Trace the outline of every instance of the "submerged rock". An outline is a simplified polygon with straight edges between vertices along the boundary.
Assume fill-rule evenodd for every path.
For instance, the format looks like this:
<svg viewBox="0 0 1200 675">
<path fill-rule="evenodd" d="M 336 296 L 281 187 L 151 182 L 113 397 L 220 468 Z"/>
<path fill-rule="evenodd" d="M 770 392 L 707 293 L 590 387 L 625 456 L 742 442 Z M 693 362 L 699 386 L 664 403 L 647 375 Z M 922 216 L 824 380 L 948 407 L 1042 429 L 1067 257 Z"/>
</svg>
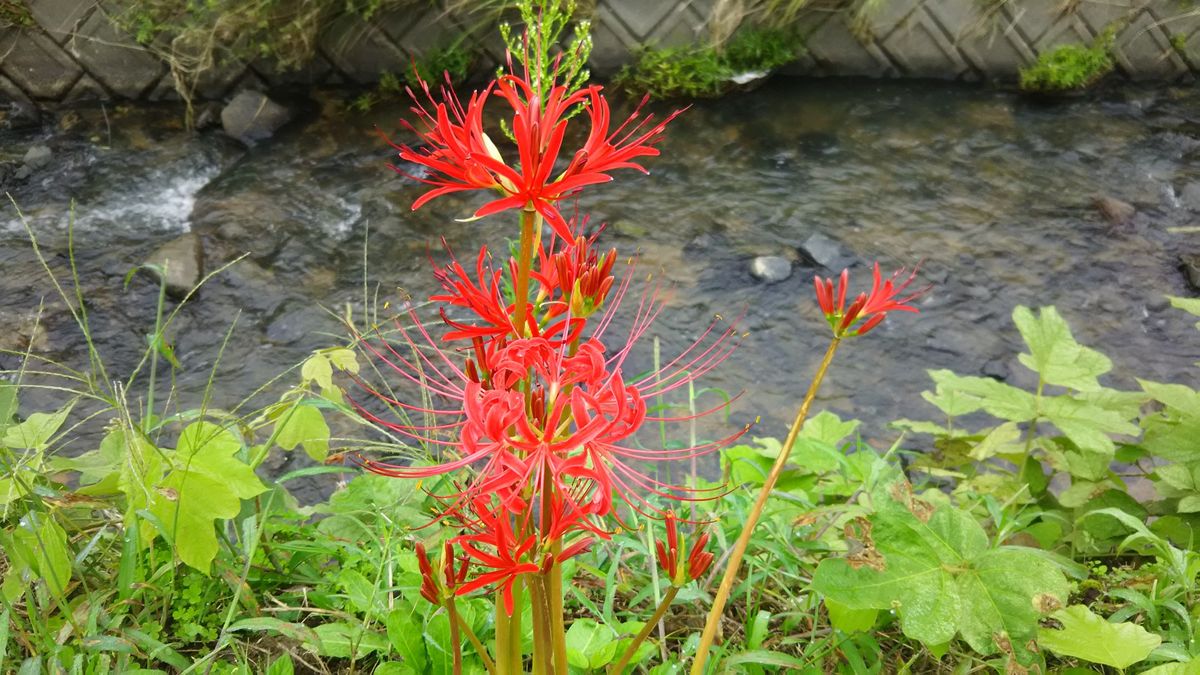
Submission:
<svg viewBox="0 0 1200 675">
<path fill-rule="evenodd" d="M 1124 225 L 1131 221 L 1136 213 L 1135 207 L 1128 203 L 1118 199 L 1108 196 L 1097 196 L 1093 198 L 1093 204 L 1097 209 L 1106 219 L 1111 225 Z"/>
<path fill-rule="evenodd" d="M 1194 212 L 1200 212 L 1200 182 L 1191 182 L 1183 187 L 1178 196 L 1180 203 L 1185 207 Z"/>
<path fill-rule="evenodd" d="M 760 256 L 753 259 L 750 266 L 750 272 L 755 278 L 768 283 L 775 283 L 783 281 L 790 277 L 792 272 L 792 263 L 785 258 L 777 256 Z"/>
<path fill-rule="evenodd" d="M 32 170 L 38 170 L 44 168 L 50 164 L 53 154 L 50 148 L 43 144 L 38 144 L 30 147 L 25 154 L 23 158 L 24 164 Z"/>
<path fill-rule="evenodd" d="M 819 232 L 811 235 L 801 246 L 802 252 L 819 265 L 831 271 L 839 271 L 853 263 L 853 258 L 846 253 L 838 242 Z"/>
<path fill-rule="evenodd" d="M 1194 253 L 1184 253 L 1179 256 L 1180 266 L 1180 270 L 1183 274 L 1185 280 L 1194 291 L 1200 292 L 1200 254 Z"/>
<path fill-rule="evenodd" d="M 261 92 L 246 90 L 237 94 L 221 112 L 220 117 L 225 133 L 247 145 L 252 145 L 257 142 L 269 138 L 281 127 L 291 119 L 291 112 L 283 106 L 273 101 Z"/>
<path fill-rule="evenodd" d="M 162 273 L 151 270 L 146 270 L 157 280 L 165 280 L 167 294 L 174 299 L 182 299 L 199 283 L 203 274 L 203 249 L 199 236 L 191 231 L 162 245 L 147 257 L 145 263 L 161 269 Z"/>
</svg>

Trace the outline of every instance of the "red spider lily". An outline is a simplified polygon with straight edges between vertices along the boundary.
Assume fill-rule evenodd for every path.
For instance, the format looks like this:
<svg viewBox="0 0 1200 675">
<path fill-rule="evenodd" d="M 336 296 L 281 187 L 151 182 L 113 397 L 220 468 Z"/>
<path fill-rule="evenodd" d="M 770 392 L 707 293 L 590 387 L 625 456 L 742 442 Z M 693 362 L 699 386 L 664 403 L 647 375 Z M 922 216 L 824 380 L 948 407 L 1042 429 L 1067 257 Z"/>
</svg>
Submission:
<svg viewBox="0 0 1200 675">
<path fill-rule="evenodd" d="M 640 115 L 640 108 L 623 124 L 610 134 L 610 109 L 601 92 L 602 88 L 594 85 L 572 93 L 567 86 L 551 81 L 541 96 L 537 94 L 527 69 L 523 76 L 505 75 L 482 92 L 474 93 L 465 109 L 448 86 L 443 88 L 442 102 L 434 102 L 428 83 L 421 84 L 432 110 L 419 102 L 413 109 L 426 130 L 413 129 L 427 146 L 421 150 L 388 141 L 399 150 L 401 159 L 426 167 L 432 177 L 410 177 L 435 187 L 414 202 L 413 210 L 439 196 L 465 190 L 497 190 L 502 196 L 477 209 L 473 217 L 481 217 L 512 209 L 532 209 L 541 214 L 559 236 L 570 241 L 575 236 L 555 203 L 589 185 L 611 181 L 608 172 L 626 167 L 646 171 L 632 160 L 659 154 L 653 145 L 660 140 L 667 123 L 683 111 L 677 111 L 655 124 L 651 115 L 631 125 Z M 493 88 L 512 108 L 511 132 L 517 147 L 519 163 L 516 167 L 506 162 L 483 129 L 482 111 Z M 586 142 L 560 174 L 554 175 L 567 125 L 568 112 L 582 104 L 592 126 Z"/>
<path fill-rule="evenodd" d="M 514 533 L 509 514 L 501 508 L 492 508 L 485 497 L 473 500 L 474 521 L 467 524 L 471 533 L 454 538 L 455 543 L 475 562 L 491 570 L 459 586 L 455 591 L 456 595 L 464 595 L 490 584 L 497 584 L 503 595 L 506 614 L 511 616 L 514 608 L 513 584 L 521 575 L 539 571 L 539 565 L 523 560 L 536 544 L 536 537 L 532 535 L 519 539 Z"/>
<path fill-rule="evenodd" d="M 442 556 L 439 562 L 442 573 L 440 580 L 435 574 L 423 543 L 417 542 L 414 547 L 422 580 L 420 588 L 420 595 L 434 605 L 441 605 L 446 593 L 453 594 L 454 590 L 464 582 L 469 569 L 470 563 L 464 560 L 462 564 L 456 568 L 452 545 L 448 542 L 444 543 Z"/>
<path fill-rule="evenodd" d="M 473 468 L 472 475 L 455 496 L 460 500 L 487 493 L 497 494 L 510 510 L 521 510 L 525 485 L 540 491 L 548 480 L 569 502 L 572 513 L 600 517 L 611 514 L 613 493 L 636 509 L 658 510 L 647 501 L 651 495 L 675 499 L 694 499 L 694 491 L 660 482 L 646 474 L 643 464 L 688 459 L 715 451 L 745 431 L 740 430 L 726 439 L 686 448 L 645 449 L 630 441 L 644 422 L 683 422 L 724 409 L 725 403 L 689 417 L 648 414 L 645 402 L 685 386 L 722 363 L 734 349 L 732 326 L 717 332 L 715 322 L 689 347 L 655 371 L 630 382 L 623 374 L 624 361 L 661 311 L 662 290 L 654 286 L 641 297 L 627 341 L 619 351 L 610 355 L 600 341 L 632 278 L 632 267 L 600 314 L 591 338 L 580 341 L 573 356 L 560 341 L 542 337 L 476 342 L 475 357 L 462 369 L 410 312 L 415 328 L 396 327 L 402 339 L 397 347 L 385 340 L 364 340 L 364 346 L 394 372 L 432 396 L 432 401 L 416 406 L 360 382 L 365 391 L 406 413 L 400 421 L 384 420 L 349 397 L 365 418 L 423 445 L 456 450 L 455 455 L 431 466 L 398 465 L 358 458 L 369 471 L 396 477 L 422 478 Z M 424 425 L 408 418 L 413 415 L 432 419 Z"/>
<path fill-rule="evenodd" d="M 920 312 L 909 304 L 928 289 L 921 289 L 899 298 L 917 277 L 915 269 L 905 277 L 906 270 L 902 267 L 886 280 L 882 277 L 879 265 L 876 261 L 873 270 L 874 280 L 870 293 L 861 293 L 847 308 L 845 304 L 850 271 L 844 269 L 837 283 L 828 278 L 814 277 L 817 299 L 822 311 L 837 337 L 864 335 L 882 322 L 888 313 L 892 311 Z M 861 325 L 855 329 L 854 325 L 860 321 Z"/>
<path fill-rule="evenodd" d="M 656 541 L 657 558 L 660 566 L 675 585 L 682 585 L 703 575 L 714 559 L 714 555 L 706 550 L 710 535 L 706 530 L 693 543 L 686 562 L 679 557 L 679 540 L 674 513 L 668 512 L 665 518 L 666 537 L 665 541 Z"/>
</svg>

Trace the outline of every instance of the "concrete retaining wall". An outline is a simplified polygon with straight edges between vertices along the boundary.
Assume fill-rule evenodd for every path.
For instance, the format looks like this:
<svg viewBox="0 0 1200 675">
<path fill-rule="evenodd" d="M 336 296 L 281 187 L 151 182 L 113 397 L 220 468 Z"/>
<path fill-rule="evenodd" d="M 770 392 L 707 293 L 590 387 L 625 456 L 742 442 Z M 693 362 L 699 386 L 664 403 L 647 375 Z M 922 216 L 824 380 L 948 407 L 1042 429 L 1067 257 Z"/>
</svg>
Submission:
<svg viewBox="0 0 1200 675">
<path fill-rule="evenodd" d="M 1014 78 L 1019 66 L 1033 62 L 1038 54 L 1061 44 L 1089 42 L 1114 21 L 1120 28 L 1113 51 L 1123 74 L 1134 79 L 1179 79 L 1200 72 L 1200 9 L 1183 0 L 1082 0 L 1065 12 L 1063 0 L 883 0 L 876 10 L 862 15 L 857 0 L 817 0 L 798 20 L 807 53 L 789 70 L 799 74 L 886 77 L 929 77 L 966 80 Z M 174 82 L 166 64 L 112 27 L 102 2 L 94 0 L 25 0 L 36 26 L 0 28 L 0 99 L 61 103 L 100 99 L 160 100 L 174 97 Z M 471 42 L 482 68 L 499 61 L 503 51 L 493 26 L 475 26 L 436 7 L 421 6 L 364 21 L 349 15 L 323 29 L 315 60 L 300 72 L 279 73 L 266 62 L 222 66 L 205 77 L 198 91 L 201 98 L 221 98 L 237 88 L 273 86 L 287 82 L 304 84 L 371 83 L 384 71 L 403 72 L 414 57 L 468 31 L 480 36 Z M 666 46 L 695 42 L 708 37 L 707 22 L 716 0 L 599 0 L 594 19 L 594 64 L 598 73 L 612 72 L 629 58 L 630 50 L 642 44 Z"/>
</svg>

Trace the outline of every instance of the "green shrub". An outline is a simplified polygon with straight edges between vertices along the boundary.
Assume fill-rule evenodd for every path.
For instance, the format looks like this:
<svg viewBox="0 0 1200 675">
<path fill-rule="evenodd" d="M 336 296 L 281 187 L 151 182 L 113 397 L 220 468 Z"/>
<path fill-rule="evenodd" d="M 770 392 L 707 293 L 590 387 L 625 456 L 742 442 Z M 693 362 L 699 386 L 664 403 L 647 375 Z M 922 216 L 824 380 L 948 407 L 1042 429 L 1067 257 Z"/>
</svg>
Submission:
<svg viewBox="0 0 1200 675">
<path fill-rule="evenodd" d="M 1109 52 L 1116 32 L 1110 28 L 1089 46 L 1079 45 L 1064 45 L 1041 54 L 1034 65 L 1020 70 L 1020 88 L 1025 91 L 1054 92 L 1077 90 L 1090 86 L 1114 69 L 1115 64 Z"/>
<path fill-rule="evenodd" d="M 731 77 L 746 72 L 769 71 L 795 59 L 799 49 L 796 36 L 789 32 L 780 30 L 752 29 L 741 31 L 720 50 L 712 46 L 670 48 L 666 49 L 644 48 L 636 56 L 634 62 L 622 69 L 615 79 L 615 84 L 631 93 L 638 94 L 648 93 L 663 97 L 684 97 L 695 98 L 719 96 L 729 90 Z"/>
</svg>

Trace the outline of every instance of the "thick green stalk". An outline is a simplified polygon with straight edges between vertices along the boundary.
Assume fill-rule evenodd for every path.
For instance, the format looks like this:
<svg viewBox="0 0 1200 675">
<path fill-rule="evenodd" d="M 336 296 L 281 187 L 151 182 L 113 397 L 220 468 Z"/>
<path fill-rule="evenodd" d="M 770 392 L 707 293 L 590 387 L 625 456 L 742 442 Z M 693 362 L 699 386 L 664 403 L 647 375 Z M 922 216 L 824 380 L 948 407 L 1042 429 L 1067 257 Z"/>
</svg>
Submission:
<svg viewBox="0 0 1200 675">
<path fill-rule="evenodd" d="M 514 297 L 515 307 L 514 322 L 517 334 L 522 335 L 526 334 L 527 312 L 527 307 L 529 296 L 529 283 L 531 274 L 535 229 L 538 224 L 538 213 L 527 206 L 521 213 L 521 224 L 517 276 L 514 285 Z"/>
<path fill-rule="evenodd" d="M 566 652 L 562 567 L 556 556 L 561 552 L 561 542 L 554 542 L 552 549 L 556 558 L 546 576 L 548 616 L 553 651 L 555 672 L 560 675 L 565 675 L 568 671 L 567 657 Z"/>
<path fill-rule="evenodd" d="M 724 609 L 754 529 L 763 511 L 765 504 L 784 469 L 788 458 L 806 419 L 810 408 L 841 341 L 840 337 L 834 337 L 827 350 L 807 391 L 780 452 L 753 506 L 729 559 L 718 591 L 706 620 L 705 626 L 690 673 L 694 675 L 702 675 Z"/>
<path fill-rule="evenodd" d="M 462 675 L 462 647 L 459 628 L 461 622 L 457 611 L 455 599 L 451 597 L 445 601 L 445 606 L 449 615 L 450 633 L 450 639 L 452 652 L 453 666 L 453 675 Z"/>
<path fill-rule="evenodd" d="M 639 633 L 629 645 L 622 656 L 610 670 L 610 675 L 620 675 L 640 646 L 660 622 L 678 593 L 679 587 L 671 584 L 651 619 L 645 624 Z"/>
<path fill-rule="evenodd" d="M 512 625 L 511 617 L 506 614 L 505 610 L 503 592 L 498 590 L 495 595 L 495 643 L 496 675 L 518 675 L 517 670 L 513 668 L 510 658 L 510 636 Z"/>
<path fill-rule="evenodd" d="M 528 577 L 532 607 L 532 615 L 534 627 L 533 675 L 556 675 L 552 659 L 553 650 L 550 641 L 549 616 L 545 586 L 545 580 L 542 575 L 536 574 Z"/>
</svg>

